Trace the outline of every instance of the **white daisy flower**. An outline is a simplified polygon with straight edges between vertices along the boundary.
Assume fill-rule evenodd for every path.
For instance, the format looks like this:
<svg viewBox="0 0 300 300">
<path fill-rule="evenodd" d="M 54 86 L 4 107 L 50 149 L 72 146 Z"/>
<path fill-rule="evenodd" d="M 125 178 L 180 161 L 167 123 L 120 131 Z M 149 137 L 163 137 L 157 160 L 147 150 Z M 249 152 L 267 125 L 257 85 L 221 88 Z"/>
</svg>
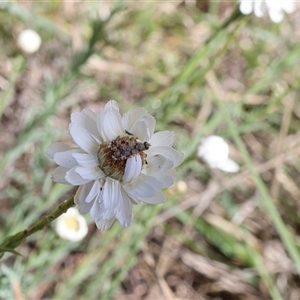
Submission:
<svg viewBox="0 0 300 300">
<path fill-rule="evenodd" d="M 41 44 L 41 38 L 38 34 L 38 33 L 30 29 L 25 29 L 27 30 L 22 31 L 18 37 L 18 40 L 17 40 L 19 48 L 26 53 L 30 54 L 35 52 L 40 48 Z"/>
<path fill-rule="evenodd" d="M 172 148 L 175 138 L 174 133 L 167 131 L 154 133 L 155 119 L 142 108 L 137 108 L 121 116 L 117 102 L 111 99 L 97 114 L 88 109 L 71 114 L 70 135 L 77 147 L 71 147 L 62 143 L 55 143 L 49 147 L 47 153 L 59 166 L 52 173 L 53 180 L 60 183 L 69 184 L 80 187 L 75 196 L 75 202 L 78 206 L 79 212 L 83 214 L 90 212 L 91 217 L 99 229 L 105 230 L 110 228 L 116 217 L 124 228 L 130 225 L 132 218 L 132 205 L 142 202 L 150 204 L 164 203 L 165 197 L 161 190 L 172 185 L 174 181 L 175 169 L 183 160 L 183 154 Z"/>
<path fill-rule="evenodd" d="M 229 158 L 229 146 L 223 138 L 218 136 L 213 135 L 204 139 L 198 147 L 198 151 L 197 153 L 198 157 L 203 159 L 211 168 L 217 168 L 221 170 L 227 172 L 234 173 L 240 170 L 238 164 Z"/>
<path fill-rule="evenodd" d="M 261 17 L 266 13 L 264 12 L 268 11 L 270 17 L 273 22 L 277 23 L 281 22 L 284 16 L 284 12 L 288 13 L 289 14 L 295 11 L 295 1 L 289 0 L 240 0 L 240 10 L 243 14 L 247 15 L 253 12 L 257 17 Z"/>
<path fill-rule="evenodd" d="M 63 214 L 57 219 L 55 228 L 57 233 L 61 238 L 76 242 L 81 240 L 86 236 L 88 232 L 88 228 L 87 223 L 84 217 L 80 215 L 77 209 L 73 207 L 69 208 L 67 212 Z"/>
</svg>

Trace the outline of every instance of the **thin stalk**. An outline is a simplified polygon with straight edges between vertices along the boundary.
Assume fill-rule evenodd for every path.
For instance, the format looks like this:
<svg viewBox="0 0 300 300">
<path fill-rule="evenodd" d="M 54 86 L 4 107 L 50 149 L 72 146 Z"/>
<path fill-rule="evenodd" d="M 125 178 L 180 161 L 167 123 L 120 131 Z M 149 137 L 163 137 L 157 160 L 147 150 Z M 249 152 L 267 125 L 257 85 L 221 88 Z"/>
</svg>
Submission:
<svg viewBox="0 0 300 300">
<path fill-rule="evenodd" d="M 74 195 L 59 205 L 55 210 L 48 215 L 44 216 L 30 227 L 29 228 L 19 232 L 17 234 L 7 237 L 0 246 L 2 253 L 0 255 L 0 259 L 6 251 L 8 251 L 4 249 L 8 249 L 11 251 L 21 244 L 25 242 L 27 238 L 36 232 L 43 229 L 44 227 L 48 225 L 57 218 L 64 213 L 71 207 L 75 205 L 74 200 Z"/>
<path fill-rule="evenodd" d="M 274 280 L 273 276 L 269 273 L 265 266 L 265 264 L 261 256 L 249 240 L 246 232 L 245 235 L 245 240 L 247 249 L 249 254 L 252 258 L 254 265 L 262 279 L 263 282 L 266 286 L 273 300 L 281 300 L 283 299 L 278 289 L 277 288 L 276 284 L 274 284 Z"/>
</svg>

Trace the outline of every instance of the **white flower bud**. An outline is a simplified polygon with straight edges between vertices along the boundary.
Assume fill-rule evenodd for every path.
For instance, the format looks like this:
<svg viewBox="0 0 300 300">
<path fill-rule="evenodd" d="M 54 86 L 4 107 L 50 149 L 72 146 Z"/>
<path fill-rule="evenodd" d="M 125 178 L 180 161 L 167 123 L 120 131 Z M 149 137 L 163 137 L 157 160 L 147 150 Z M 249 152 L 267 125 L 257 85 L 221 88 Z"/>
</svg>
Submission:
<svg viewBox="0 0 300 300">
<path fill-rule="evenodd" d="M 40 48 L 41 44 L 41 38 L 38 34 L 38 33 L 30 29 L 25 29 L 27 30 L 22 31 L 18 37 L 18 45 L 22 51 L 29 54 L 34 53 Z"/>
<path fill-rule="evenodd" d="M 235 162 L 229 158 L 229 147 L 227 143 L 223 138 L 218 136 L 213 135 L 204 139 L 198 147 L 198 154 L 197 152 L 198 157 L 203 159 L 211 168 L 217 168 L 223 171 L 231 173 L 235 173 L 239 170 L 239 166 Z"/>
<path fill-rule="evenodd" d="M 74 241 L 74 242 L 82 240 L 87 234 L 88 233 L 88 229 L 86 221 L 84 217 L 80 215 L 77 209 L 75 208 L 69 208 L 67 212 L 63 214 L 57 219 L 56 224 L 56 231 L 58 235 L 62 238 L 70 241 Z"/>
</svg>

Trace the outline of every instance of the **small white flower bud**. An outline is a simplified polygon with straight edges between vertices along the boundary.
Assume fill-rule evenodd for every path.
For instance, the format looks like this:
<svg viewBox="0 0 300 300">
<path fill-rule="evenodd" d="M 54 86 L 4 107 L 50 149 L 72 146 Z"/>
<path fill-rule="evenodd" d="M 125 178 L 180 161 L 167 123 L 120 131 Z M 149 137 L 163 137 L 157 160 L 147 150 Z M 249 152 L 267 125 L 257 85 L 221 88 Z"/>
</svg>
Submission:
<svg viewBox="0 0 300 300">
<path fill-rule="evenodd" d="M 22 31 L 18 37 L 18 45 L 23 52 L 30 54 L 36 52 L 40 48 L 41 44 L 41 38 L 38 34 L 38 33 L 30 29 L 25 29 L 27 30 Z"/>
<path fill-rule="evenodd" d="M 84 217 L 80 215 L 77 209 L 75 208 L 69 208 L 67 212 L 63 214 L 57 219 L 56 224 L 56 232 L 61 238 L 69 240 L 74 242 L 82 240 L 87 234 L 88 233 L 88 229 L 86 221 Z"/>
</svg>

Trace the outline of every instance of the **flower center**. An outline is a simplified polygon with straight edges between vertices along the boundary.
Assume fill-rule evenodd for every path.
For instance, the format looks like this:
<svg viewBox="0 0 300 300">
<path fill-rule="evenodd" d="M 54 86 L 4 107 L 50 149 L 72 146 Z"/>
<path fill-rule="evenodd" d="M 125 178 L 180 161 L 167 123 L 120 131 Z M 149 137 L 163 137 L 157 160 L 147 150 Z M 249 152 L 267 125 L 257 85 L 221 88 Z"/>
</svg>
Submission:
<svg viewBox="0 0 300 300">
<path fill-rule="evenodd" d="M 143 165 L 146 161 L 147 154 L 142 151 L 149 150 L 150 144 L 147 142 L 141 142 L 135 137 L 131 135 L 129 136 L 119 136 L 115 139 L 108 143 L 104 143 L 100 144 L 98 152 L 98 158 L 99 166 L 104 173 L 108 176 L 114 179 L 121 181 L 123 177 L 125 170 L 127 159 L 135 155 L 140 154 L 142 161 Z"/>
<path fill-rule="evenodd" d="M 66 217 L 65 219 L 65 223 L 68 228 L 73 230 L 78 231 L 79 229 L 79 223 L 77 219 L 73 216 L 69 217 Z"/>
</svg>

